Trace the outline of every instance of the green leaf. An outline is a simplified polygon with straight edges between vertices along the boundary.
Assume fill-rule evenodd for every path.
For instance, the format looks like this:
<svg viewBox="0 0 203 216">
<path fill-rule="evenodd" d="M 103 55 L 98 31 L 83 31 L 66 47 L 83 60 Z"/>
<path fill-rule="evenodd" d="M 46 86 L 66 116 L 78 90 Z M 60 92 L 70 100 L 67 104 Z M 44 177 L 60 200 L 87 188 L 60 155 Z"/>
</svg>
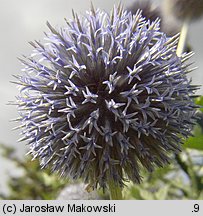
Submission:
<svg viewBox="0 0 203 216">
<path fill-rule="evenodd" d="M 185 141 L 184 146 L 186 148 L 194 149 L 199 150 L 203 150 L 203 136 L 201 127 L 198 125 L 197 124 L 194 128 L 193 135 L 194 133 L 194 137 L 190 137 Z"/>
<path fill-rule="evenodd" d="M 196 104 L 202 106 L 203 106 L 203 96 L 199 96 L 201 97 L 198 97 L 195 101 Z M 203 113 L 203 107 L 199 109 L 202 111 Z"/>
<path fill-rule="evenodd" d="M 145 200 L 154 200 L 155 199 L 152 193 L 144 189 L 140 189 L 140 193 L 141 197 Z"/>
<path fill-rule="evenodd" d="M 201 134 L 201 135 L 193 137 L 190 137 L 185 141 L 184 146 L 185 148 L 189 148 L 199 150 L 203 150 L 203 134 Z"/>
<path fill-rule="evenodd" d="M 161 200 L 165 200 L 167 197 L 169 189 L 169 185 L 164 185 L 166 186 L 161 187 L 155 194 L 156 199 Z"/>
<path fill-rule="evenodd" d="M 131 192 L 130 190 L 131 194 L 131 195 L 134 199 L 138 200 L 142 200 L 143 199 L 141 195 L 140 194 L 140 190 L 135 186 L 130 188 Z"/>
</svg>

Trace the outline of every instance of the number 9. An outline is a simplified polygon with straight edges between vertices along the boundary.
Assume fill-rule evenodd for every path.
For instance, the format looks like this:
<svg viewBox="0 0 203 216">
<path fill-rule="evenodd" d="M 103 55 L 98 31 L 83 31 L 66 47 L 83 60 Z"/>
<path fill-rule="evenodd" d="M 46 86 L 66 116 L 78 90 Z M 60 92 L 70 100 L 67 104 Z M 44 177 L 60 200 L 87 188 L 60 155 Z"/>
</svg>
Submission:
<svg viewBox="0 0 203 216">
<path fill-rule="evenodd" d="M 194 204 L 194 212 L 199 212 L 199 205 L 198 204 Z"/>
</svg>

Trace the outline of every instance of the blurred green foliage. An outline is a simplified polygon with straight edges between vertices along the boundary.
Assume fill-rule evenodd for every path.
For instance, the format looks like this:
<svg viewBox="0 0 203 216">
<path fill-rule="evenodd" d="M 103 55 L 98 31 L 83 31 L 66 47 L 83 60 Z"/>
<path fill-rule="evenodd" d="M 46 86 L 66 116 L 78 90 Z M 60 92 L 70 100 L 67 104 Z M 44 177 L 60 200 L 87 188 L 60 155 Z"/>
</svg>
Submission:
<svg viewBox="0 0 203 216">
<path fill-rule="evenodd" d="M 203 96 L 201 96 L 197 98 L 195 102 L 196 104 L 201 106 L 200 109 L 201 112 L 203 112 Z"/>
<path fill-rule="evenodd" d="M 191 159 L 191 150 L 184 150 L 179 156 L 175 156 L 173 163 L 163 168 L 160 168 L 150 174 L 143 171 L 143 180 L 142 184 L 138 185 L 133 184 L 129 183 L 125 190 L 125 199 L 151 200 L 166 200 L 164 199 L 171 200 L 183 199 L 190 200 L 199 200 L 203 199 L 203 171 L 202 164 L 203 166 L 203 161 L 200 163 L 194 160 L 193 162 Z M 197 155 L 203 159 L 203 153 Z"/>
<path fill-rule="evenodd" d="M 145 171 L 142 171 L 143 181 L 140 185 L 135 185 L 129 182 L 126 185 L 123 192 L 125 199 L 151 200 L 158 199 L 156 200 L 173 199 L 195 199 L 193 200 L 203 199 L 203 121 L 203 109 L 200 107 L 199 114 L 200 117 L 198 123 L 195 127 L 193 132 L 194 136 L 187 139 L 183 146 L 183 150 L 181 154 L 172 156 L 173 160 L 171 164 L 163 168 L 156 169 L 152 174 Z M 17 199 L 56 199 L 59 193 L 69 182 L 68 180 L 62 179 L 48 169 L 41 170 L 38 160 L 32 162 L 30 156 L 23 160 L 16 157 L 13 149 L 5 146 L 1 145 L 2 153 L 5 158 L 14 162 L 17 167 L 24 171 L 21 177 L 9 176 L 9 179 L 7 183 L 9 190 L 8 194 L 3 194 L 0 189 L 0 199 L 14 200 Z M 203 97 L 195 99 L 197 104 L 203 107 Z M 109 195 L 103 195 L 104 200 Z"/>
<path fill-rule="evenodd" d="M 185 142 L 184 147 L 193 149 L 202 150 L 203 150 L 203 96 L 196 98 L 196 104 L 200 106 L 199 112 L 198 114 L 199 120 L 198 118 L 198 123 L 194 128 L 193 134 L 194 136 L 189 137 Z"/>
<path fill-rule="evenodd" d="M 7 195 L 0 192 L 0 199 L 13 200 L 39 199 L 48 200 L 55 199 L 60 191 L 69 181 L 64 179 L 59 178 L 56 174 L 51 173 L 50 169 L 46 169 L 42 170 L 38 161 L 39 160 L 31 161 L 31 157 L 27 157 L 25 160 L 21 160 L 15 156 L 14 149 L 3 145 L 0 145 L 3 153 L 3 157 L 15 163 L 15 166 L 23 171 L 23 175 L 19 177 L 13 176 L 9 176 L 9 179 L 7 183 L 9 191 Z"/>
</svg>

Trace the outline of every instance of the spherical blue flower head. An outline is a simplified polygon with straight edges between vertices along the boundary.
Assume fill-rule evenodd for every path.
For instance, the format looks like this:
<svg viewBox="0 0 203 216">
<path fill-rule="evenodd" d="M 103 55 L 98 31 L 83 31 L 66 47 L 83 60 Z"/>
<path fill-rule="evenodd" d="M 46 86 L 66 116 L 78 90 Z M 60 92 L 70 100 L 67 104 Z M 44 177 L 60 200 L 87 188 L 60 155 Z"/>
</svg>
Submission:
<svg viewBox="0 0 203 216">
<path fill-rule="evenodd" d="M 191 85 L 185 74 L 190 71 L 186 62 L 192 54 L 185 54 L 181 57 L 177 57 L 176 48 L 178 36 L 167 38 L 165 34 L 159 31 L 159 19 L 151 23 L 143 18 L 140 11 L 133 16 L 120 8 L 115 7 L 110 15 L 102 10 L 91 10 L 86 16 L 80 17 L 73 13 L 74 20 L 67 22 L 67 27 L 56 30 L 49 24 L 50 33 L 46 34 L 46 43 L 42 44 L 38 42 L 32 43 L 34 50 L 33 54 L 22 61 L 25 66 L 24 74 L 18 77 L 18 83 L 21 88 L 21 93 L 18 97 L 18 109 L 21 116 L 21 125 L 24 136 L 21 140 L 27 140 L 30 147 L 30 152 L 34 158 L 40 158 L 42 168 L 51 165 L 54 171 L 58 171 L 63 176 L 67 176 L 76 179 L 82 177 L 86 182 L 105 188 L 109 178 L 122 187 L 125 178 L 137 183 L 141 182 L 140 169 L 142 166 L 151 172 L 155 166 L 161 167 L 168 163 L 170 153 L 178 153 L 181 148 L 181 138 L 189 135 L 195 120 L 195 106 L 191 98 L 197 87 Z"/>
</svg>

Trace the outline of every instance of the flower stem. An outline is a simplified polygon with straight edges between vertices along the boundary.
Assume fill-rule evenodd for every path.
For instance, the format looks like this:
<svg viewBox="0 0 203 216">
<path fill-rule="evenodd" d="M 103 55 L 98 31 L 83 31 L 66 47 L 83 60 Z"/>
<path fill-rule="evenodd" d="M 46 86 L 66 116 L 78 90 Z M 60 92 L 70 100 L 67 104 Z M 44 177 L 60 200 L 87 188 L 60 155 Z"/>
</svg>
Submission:
<svg viewBox="0 0 203 216">
<path fill-rule="evenodd" d="M 108 182 L 110 197 L 111 200 L 122 200 L 122 189 L 118 184 L 117 186 L 113 180 L 109 180 Z"/>
<path fill-rule="evenodd" d="M 184 21 L 182 26 L 179 40 L 177 50 L 176 52 L 178 56 L 181 56 L 184 51 L 185 46 L 187 37 L 188 29 L 189 25 L 189 21 L 188 19 Z"/>
</svg>

